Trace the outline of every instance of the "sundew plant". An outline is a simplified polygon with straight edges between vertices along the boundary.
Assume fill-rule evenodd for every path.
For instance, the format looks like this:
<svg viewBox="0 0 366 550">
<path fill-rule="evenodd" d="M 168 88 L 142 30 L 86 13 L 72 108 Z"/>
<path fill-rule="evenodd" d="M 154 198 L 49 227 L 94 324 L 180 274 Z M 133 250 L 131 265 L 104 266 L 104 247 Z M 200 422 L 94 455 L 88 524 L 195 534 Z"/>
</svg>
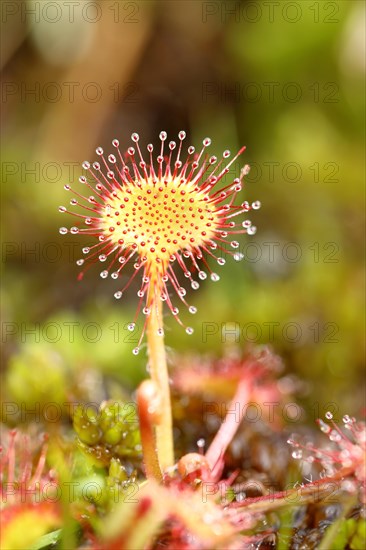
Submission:
<svg viewBox="0 0 366 550">
<path fill-rule="evenodd" d="M 164 301 L 180 325 L 179 309 L 172 301 L 170 288 L 192 315 L 198 310 L 186 301 L 186 290 L 179 282 L 177 270 L 182 271 L 194 290 L 199 288 L 199 280 L 206 280 L 208 271 L 212 281 L 219 281 L 219 275 L 210 268 L 205 256 L 212 256 L 220 266 L 225 264 L 225 255 L 231 254 L 237 261 L 243 259 L 243 254 L 234 251 L 240 246 L 234 236 L 243 233 L 255 234 L 255 229 L 250 220 L 242 220 L 244 213 L 260 207 L 258 200 L 251 205 L 247 202 L 237 203 L 237 196 L 242 190 L 242 180 L 249 167 L 244 167 L 240 176 L 223 187 L 221 181 L 237 158 L 244 152 L 244 146 L 229 162 L 230 150 L 223 151 L 222 159 L 207 154 L 206 150 L 211 144 L 211 138 L 204 138 L 202 150 L 197 154 L 193 146 L 188 146 L 187 157 L 182 148 L 186 135 L 184 131 L 179 132 L 179 147 L 175 141 L 168 141 L 167 151 L 163 151 L 168 136 L 163 130 L 160 134 L 161 147 L 154 163 L 152 144 L 148 144 L 149 162 L 145 161 L 139 146 L 139 135 L 135 132 L 131 137 L 137 148 L 131 147 L 122 156 L 117 138 L 112 141 L 118 155 L 110 154 L 106 159 L 100 146 L 96 151 L 102 162 L 84 162 L 83 167 L 90 177 L 81 176 L 79 180 L 93 195 L 85 196 L 74 192 L 77 198 L 70 199 L 71 205 L 83 207 L 87 214 L 72 213 L 84 222 L 83 227 L 72 226 L 69 230 L 72 234 L 85 233 L 97 239 L 97 243 L 82 249 L 90 266 L 95 260 L 108 265 L 99 275 L 118 279 L 129 262 L 133 265 L 134 271 L 127 283 L 113 295 L 116 299 L 120 299 L 135 277 L 140 275 L 141 284 L 137 294 L 139 299 L 136 315 L 128 327 L 133 331 L 141 309 L 145 319 L 138 346 L 132 350 L 136 355 L 146 331 L 147 337 L 149 373 L 156 386 L 157 398 L 161 401 L 159 413 L 161 417 L 156 429 L 156 445 L 161 469 L 174 464 L 169 378 L 164 344 L 163 305 Z M 193 327 L 184 327 L 187 334 L 193 333 Z M 63 235 L 69 231 L 63 227 L 59 230 Z M 84 265 L 85 259 L 79 259 L 77 265 Z M 69 212 L 62 205 L 59 212 Z M 66 190 L 73 191 L 68 184 Z"/>
<path fill-rule="evenodd" d="M 286 435 L 282 417 L 268 404 L 290 406 L 298 387 L 295 380 L 283 375 L 283 363 L 268 346 L 232 348 L 221 358 L 201 357 L 193 351 L 168 363 L 172 353 L 164 344 L 165 329 L 173 317 L 189 337 L 195 328 L 184 324 L 179 309 L 182 305 L 197 320 L 200 314 L 190 297 L 205 279 L 219 281 L 216 265 L 223 266 L 227 259 L 245 261 L 237 236 L 257 233 L 246 213 L 260 209 L 260 201 L 243 201 L 243 184 L 250 167 L 243 163 L 239 177 L 232 178 L 229 167 L 244 155 L 244 146 L 233 157 L 228 149 L 219 158 L 207 152 L 212 140 L 204 138 L 202 148 L 185 147 L 185 131 L 178 133 L 178 141 L 169 141 L 166 131 L 159 134 L 161 146 L 155 153 L 152 143 L 142 152 L 138 133 L 131 134 L 133 144 L 123 153 L 116 138 L 112 143 L 115 152 L 107 155 L 100 146 L 95 150 L 99 161 L 82 163 L 84 171 L 76 185 L 65 184 L 65 190 L 71 194 L 70 207 L 60 206 L 58 211 L 68 219 L 73 216 L 73 225 L 60 227 L 60 234 L 82 235 L 90 242 L 82 248 L 83 257 L 77 260 L 80 281 L 94 264 L 101 266 L 100 277 L 115 279 L 114 297 L 122 309 L 126 293 L 137 292 L 137 310 L 127 329 L 134 331 L 140 318 L 144 320 L 133 354 L 147 355 L 146 378 L 138 386 L 131 401 L 111 398 L 101 401 L 97 411 L 81 402 L 69 412 L 73 427 L 55 432 L 41 442 L 15 430 L 9 430 L 1 456 L 2 548 L 63 549 L 224 549 L 282 548 L 363 549 L 365 540 L 366 425 L 345 413 L 340 427 L 329 410 L 317 423 L 327 442 L 312 433 Z M 253 412 L 268 411 L 253 424 Z"/>
</svg>

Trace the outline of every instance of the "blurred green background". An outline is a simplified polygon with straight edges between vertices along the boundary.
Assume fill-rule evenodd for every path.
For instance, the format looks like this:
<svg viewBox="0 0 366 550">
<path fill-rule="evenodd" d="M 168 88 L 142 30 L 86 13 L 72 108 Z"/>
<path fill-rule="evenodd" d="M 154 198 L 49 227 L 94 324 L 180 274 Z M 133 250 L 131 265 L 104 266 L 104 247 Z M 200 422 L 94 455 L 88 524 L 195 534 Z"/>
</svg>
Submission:
<svg viewBox="0 0 366 550">
<path fill-rule="evenodd" d="M 242 200 L 261 200 L 262 208 L 250 216 L 258 230 L 255 236 L 239 238 L 246 260 L 238 264 L 230 260 L 220 271 L 220 283 L 205 282 L 197 293 L 190 291 L 189 302 L 198 307 L 198 314 L 190 321 L 196 332 L 190 337 L 167 315 L 167 345 L 174 351 L 222 354 L 227 346 L 269 343 L 283 357 L 287 373 L 304 381 L 302 396 L 310 421 L 330 408 L 337 413 L 361 414 L 364 404 L 363 367 L 364 352 L 363 191 L 364 149 L 364 3 L 359 1 L 309 2 L 211 2 L 179 1 L 135 2 L 53 2 L 2 2 L 2 278 L 2 397 L 5 402 L 58 402 L 80 398 L 98 402 L 122 384 L 130 390 L 145 376 L 146 350 L 135 358 L 131 352 L 137 337 L 125 330 L 137 307 L 135 285 L 119 303 L 112 297 L 120 283 L 100 279 L 98 267 L 89 271 L 82 282 L 77 282 L 78 268 L 75 263 L 87 241 L 80 237 L 59 235 L 58 227 L 74 223 L 60 214 L 57 207 L 71 199 L 62 187 L 79 179 L 83 159 L 94 160 L 96 145 L 111 153 L 111 140 L 117 136 L 123 149 L 130 145 L 130 133 L 138 131 L 143 147 L 149 142 L 155 143 L 162 128 L 175 140 L 179 130 L 186 129 L 190 142 L 199 148 L 203 137 L 212 137 L 211 154 L 246 145 L 248 149 L 230 173 L 233 178 L 244 162 L 251 165 Z M 179 354 L 171 356 L 179 365 Z"/>
</svg>

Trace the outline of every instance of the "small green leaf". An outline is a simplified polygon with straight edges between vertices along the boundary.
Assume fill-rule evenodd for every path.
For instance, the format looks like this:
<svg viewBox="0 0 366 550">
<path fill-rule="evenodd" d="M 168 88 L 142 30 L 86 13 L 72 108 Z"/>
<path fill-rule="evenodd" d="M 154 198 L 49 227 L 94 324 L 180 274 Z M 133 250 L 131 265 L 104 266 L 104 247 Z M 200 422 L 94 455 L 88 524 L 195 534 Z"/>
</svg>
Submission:
<svg viewBox="0 0 366 550">
<path fill-rule="evenodd" d="M 62 530 L 58 529 L 39 538 L 29 549 L 30 550 L 46 550 L 50 549 L 60 541 L 61 537 Z"/>
</svg>

